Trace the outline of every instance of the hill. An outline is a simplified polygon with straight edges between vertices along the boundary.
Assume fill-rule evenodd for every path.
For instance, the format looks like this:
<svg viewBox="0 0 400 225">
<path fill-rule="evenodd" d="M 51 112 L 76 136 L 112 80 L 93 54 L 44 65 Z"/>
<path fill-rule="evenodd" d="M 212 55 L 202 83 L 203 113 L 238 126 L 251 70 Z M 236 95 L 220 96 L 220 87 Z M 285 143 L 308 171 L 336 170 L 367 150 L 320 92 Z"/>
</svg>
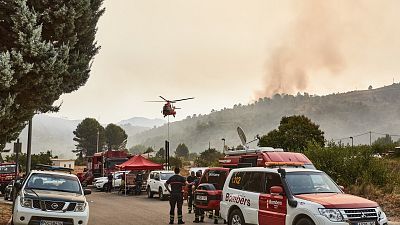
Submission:
<svg viewBox="0 0 400 225">
<path fill-rule="evenodd" d="M 214 111 L 207 115 L 193 115 L 184 120 L 170 123 L 170 131 L 171 149 L 175 149 L 179 143 L 185 143 L 192 152 L 200 152 L 207 148 L 210 142 L 212 147 L 221 149 L 223 144 L 220 138 L 225 138 L 228 146 L 239 146 L 240 141 L 236 133 L 236 127 L 240 126 L 246 131 L 249 140 L 257 134 L 263 135 L 276 128 L 282 116 L 298 115 L 303 114 L 310 118 L 319 125 L 324 132 L 326 139 L 330 140 L 342 138 L 342 143 L 349 143 L 350 135 L 354 137 L 354 144 L 369 143 L 369 131 L 376 132 L 371 135 L 372 142 L 383 134 L 400 134 L 400 83 L 381 88 L 320 96 L 307 94 L 289 95 L 275 95 L 271 98 L 262 98 L 255 102 L 247 105 L 238 104 L 230 108 L 226 108 L 220 111 Z M 167 134 L 167 126 L 163 125 L 138 134 L 130 138 L 130 144 L 142 144 L 158 148 L 164 145 Z M 364 134 L 359 137 L 355 137 L 358 134 Z M 400 136 L 394 136 L 397 140 Z"/>
<path fill-rule="evenodd" d="M 34 116 L 33 121 L 32 148 L 32 152 L 35 153 L 51 150 L 55 156 L 56 155 L 62 158 L 67 158 L 74 157 L 74 154 L 70 151 L 75 148 L 76 142 L 73 141 L 73 132 L 81 121 L 82 120 L 71 120 L 63 118 L 58 118 L 43 114 Z M 131 137 L 138 133 L 148 130 L 153 127 L 165 123 L 165 121 L 158 119 L 149 119 L 141 117 L 135 117 L 118 123 L 125 131 Z M 22 152 L 26 152 L 27 134 L 27 127 L 20 133 L 20 140 L 23 144 Z M 6 148 L 10 149 L 12 147 L 9 143 Z"/>
</svg>

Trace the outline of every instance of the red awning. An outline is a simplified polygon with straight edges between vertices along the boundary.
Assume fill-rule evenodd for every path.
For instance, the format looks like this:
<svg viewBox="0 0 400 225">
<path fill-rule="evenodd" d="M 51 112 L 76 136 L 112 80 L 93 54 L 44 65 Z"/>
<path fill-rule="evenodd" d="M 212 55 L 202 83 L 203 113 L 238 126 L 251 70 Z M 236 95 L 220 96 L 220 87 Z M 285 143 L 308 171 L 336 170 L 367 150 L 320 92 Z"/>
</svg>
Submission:
<svg viewBox="0 0 400 225">
<path fill-rule="evenodd" d="M 158 164 L 146 159 L 140 155 L 136 155 L 127 161 L 121 164 L 116 166 L 118 168 L 122 170 L 154 170 L 163 169 L 163 166 L 160 164 Z"/>
</svg>

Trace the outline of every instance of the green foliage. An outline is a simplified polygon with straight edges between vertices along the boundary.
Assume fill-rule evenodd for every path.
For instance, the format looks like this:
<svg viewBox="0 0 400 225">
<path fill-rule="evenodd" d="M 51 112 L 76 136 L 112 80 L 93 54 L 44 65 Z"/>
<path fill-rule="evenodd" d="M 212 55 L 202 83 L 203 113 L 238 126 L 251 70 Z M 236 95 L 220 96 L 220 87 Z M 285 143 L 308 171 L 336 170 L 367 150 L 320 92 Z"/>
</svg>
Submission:
<svg viewBox="0 0 400 225">
<path fill-rule="evenodd" d="M 85 164 L 86 166 L 85 161 L 83 157 L 78 157 L 75 161 L 75 165 L 78 166 L 85 166 Z"/>
<path fill-rule="evenodd" d="M 143 154 L 147 149 L 147 147 L 143 145 L 136 145 L 132 147 L 129 150 L 130 153 L 135 154 Z"/>
<path fill-rule="evenodd" d="M 194 161 L 200 156 L 196 153 L 189 153 L 189 155 L 188 159 L 191 161 Z"/>
<path fill-rule="evenodd" d="M 32 154 L 31 157 L 31 167 L 33 168 L 37 165 L 39 164 L 52 165 L 51 157 L 52 159 L 53 157 L 51 151 L 46 151 L 48 152 L 41 152 L 38 154 Z M 21 167 L 22 171 L 25 171 L 26 167 L 27 155 L 26 153 L 20 153 L 18 158 L 19 158 L 18 162 Z M 13 154 L 6 156 L 6 161 L 11 162 L 15 162 L 16 160 L 16 156 L 13 152 Z"/>
<path fill-rule="evenodd" d="M 299 116 L 294 116 L 286 117 L 282 117 L 280 124 L 278 128 L 270 132 L 266 135 L 262 136 L 258 144 L 259 146 L 266 147 L 282 148 L 288 150 L 301 152 L 305 150 L 307 146 L 310 142 L 317 144 L 320 146 L 324 146 L 325 139 L 324 138 L 324 132 L 319 129 L 319 125 L 313 123 L 310 119 L 303 115 Z"/>
<path fill-rule="evenodd" d="M 195 162 L 196 165 L 198 166 L 202 166 L 206 167 L 211 166 L 217 166 L 219 165 L 219 161 L 218 160 L 223 157 L 223 154 L 215 149 L 213 148 L 209 149 L 208 149 L 200 153 L 200 155 Z"/>
<path fill-rule="evenodd" d="M 177 157 L 181 157 L 185 159 L 187 159 L 189 156 L 189 150 L 187 146 L 183 143 L 182 143 L 178 145 L 175 152 L 175 156 Z"/>
<path fill-rule="evenodd" d="M 327 173 L 338 183 L 345 186 L 367 184 L 373 184 L 381 187 L 386 186 L 394 180 L 393 177 L 395 175 L 390 172 L 385 164 L 385 160 L 373 157 L 373 150 L 368 146 L 360 146 L 350 147 L 338 146 L 332 143 L 327 147 L 322 147 L 317 144 L 310 144 L 305 152 L 304 152 L 317 168 Z"/>
<path fill-rule="evenodd" d="M 126 148 L 126 141 L 128 137 L 124 130 L 119 126 L 111 123 L 112 124 L 108 124 L 105 129 L 105 135 L 107 146 L 109 150 L 122 150 Z"/>
<path fill-rule="evenodd" d="M 164 148 L 161 148 L 157 151 L 156 156 L 158 158 L 163 158 L 161 159 L 165 158 L 165 156 L 166 152 Z"/>
<path fill-rule="evenodd" d="M 148 147 L 144 153 L 149 153 L 154 152 L 154 149 L 152 147 Z"/>
<path fill-rule="evenodd" d="M 176 157 L 170 157 L 170 165 L 173 169 L 173 167 L 177 167 L 182 168 L 183 163 L 181 159 Z M 149 160 L 151 160 L 153 162 L 161 164 L 165 164 L 165 160 L 164 158 L 156 157 L 152 157 L 154 158 L 149 158 Z"/>
<path fill-rule="evenodd" d="M 5 143 L 15 140 L 27 122 L 34 114 L 57 111 L 60 106 L 53 106 L 54 102 L 63 94 L 72 92 L 85 84 L 89 76 L 91 62 L 99 49 L 95 41 L 97 21 L 104 11 L 101 7 L 103 0 L 73 0 L 69 1 L 25 0 L 16 0 L 14 1 L 0 1 L 0 121 L 0 148 L 3 149 Z"/>
<path fill-rule="evenodd" d="M 72 139 L 78 143 L 76 146 L 76 150 L 72 151 L 78 154 L 76 155 L 80 157 L 85 156 L 93 156 L 97 149 L 102 152 L 102 148 L 105 144 L 105 130 L 96 119 L 92 118 L 85 118 L 77 127 L 73 134 L 76 136 Z M 98 145 L 96 144 L 98 140 Z"/>
<path fill-rule="evenodd" d="M 389 151 L 394 151 L 395 149 L 400 143 L 399 141 L 395 142 L 392 139 L 390 135 L 386 135 L 385 137 L 381 137 L 375 140 L 372 144 L 372 149 L 373 149 L 375 153 L 386 153 Z"/>
</svg>

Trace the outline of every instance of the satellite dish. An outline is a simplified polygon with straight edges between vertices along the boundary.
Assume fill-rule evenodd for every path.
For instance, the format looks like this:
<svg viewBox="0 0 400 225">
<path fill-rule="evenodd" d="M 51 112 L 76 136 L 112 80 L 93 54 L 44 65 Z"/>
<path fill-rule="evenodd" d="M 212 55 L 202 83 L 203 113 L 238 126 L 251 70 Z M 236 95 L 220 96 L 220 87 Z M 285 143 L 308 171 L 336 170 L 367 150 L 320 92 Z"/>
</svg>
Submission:
<svg viewBox="0 0 400 225">
<path fill-rule="evenodd" d="M 241 127 L 237 127 L 237 131 L 243 146 L 245 147 L 247 143 L 246 135 L 245 134 L 242 128 Z"/>
</svg>

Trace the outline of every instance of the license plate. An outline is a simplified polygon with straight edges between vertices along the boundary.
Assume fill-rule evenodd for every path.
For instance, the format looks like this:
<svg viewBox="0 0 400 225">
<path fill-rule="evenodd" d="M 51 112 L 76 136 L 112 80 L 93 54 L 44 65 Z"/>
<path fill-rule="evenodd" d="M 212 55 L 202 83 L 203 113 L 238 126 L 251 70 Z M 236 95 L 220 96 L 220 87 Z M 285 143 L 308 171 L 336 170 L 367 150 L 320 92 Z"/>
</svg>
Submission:
<svg viewBox="0 0 400 225">
<path fill-rule="evenodd" d="M 365 221 L 363 222 L 358 222 L 354 224 L 356 225 L 375 225 L 376 224 L 375 221 Z"/>
<path fill-rule="evenodd" d="M 205 196 L 198 195 L 197 194 L 196 199 L 202 201 L 207 201 L 207 196 Z"/>
<path fill-rule="evenodd" d="M 61 221 L 53 221 L 45 220 L 41 220 L 40 225 L 63 225 L 63 222 Z"/>
</svg>

